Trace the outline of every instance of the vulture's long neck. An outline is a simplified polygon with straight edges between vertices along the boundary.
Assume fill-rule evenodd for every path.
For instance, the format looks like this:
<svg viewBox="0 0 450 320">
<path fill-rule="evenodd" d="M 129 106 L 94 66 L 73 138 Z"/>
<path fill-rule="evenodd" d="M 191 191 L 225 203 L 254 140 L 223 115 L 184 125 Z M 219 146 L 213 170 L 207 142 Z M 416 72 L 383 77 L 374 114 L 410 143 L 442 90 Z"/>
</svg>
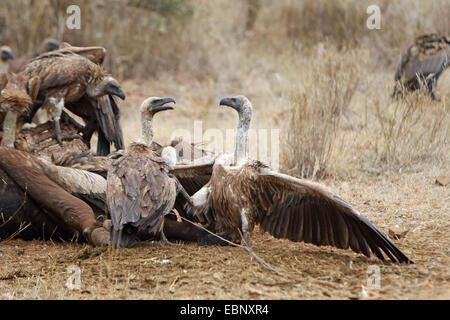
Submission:
<svg viewBox="0 0 450 320">
<path fill-rule="evenodd" d="M 153 116 L 147 113 L 141 113 L 141 142 L 149 146 L 152 144 L 154 133 L 152 122 Z"/>
<path fill-rule="evenodd" d="M 4 61 L 0 59 L 0 73 L 6 73 L 8 71 L 9 67 L 9 63 L 6 61 Z"/>
<path fill-rule="evenodd" d="M 243 160 L 247 158 L 248 154 L 248 133 L 250 126 L 252 115 L 252 108 L 250 102 L 246 102 L 249 106 L 243 108 L 243 111 L 239 112 L 239 122 L 237 130 L 236 139 L 235 151 L 234 156 L 235 165 L 237 165 Z"/>
</svg>

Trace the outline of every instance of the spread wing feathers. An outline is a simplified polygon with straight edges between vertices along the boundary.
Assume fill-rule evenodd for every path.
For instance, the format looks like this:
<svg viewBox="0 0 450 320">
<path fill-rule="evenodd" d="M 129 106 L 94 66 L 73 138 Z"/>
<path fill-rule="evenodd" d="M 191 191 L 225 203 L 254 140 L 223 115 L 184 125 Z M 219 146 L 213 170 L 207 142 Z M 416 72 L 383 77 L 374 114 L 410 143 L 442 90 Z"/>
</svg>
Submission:
<svg viewBox="0 0 450 320">
<path fill-rule="evenodd" d="M 433 34 L 431 35 L 424 35 L 417 38 L 412 46 L 403 54 L 395 75 L 395 80 L 399 80 L 402 79 L 408 82 L 414 79 L 417 75 L 425 77 L 432 74 L 438 76 L 448 67 L 450 59 L 450 38 Z"/>
<path fill-rule="evenodd" d="M 384 260 L 382 250 L 392 261 L 405 262 L 411 262 L 395 245 L 363 216 L 337 195 L 317 184 L 278 173 L 264 167 L 252 185 L 253 199 L 256 199 L 257 222 L 261 224 L 261 228 L 277 238 L 285 238 L 295 241 L 302 241 L 320 246 L 328 245 L 344 249 L 350 248 L 357 253 L 361 252 L 369 258 L 371 250 L 379 258 Z"/>
<path fill-rule="evenodd" d="M 114 229 L 119 230 L 128 225 L 141 229 L 145 228 L 150 233 L 158 234 L 161 231 L 164 215 L 170 212 L 174 203 L 176 195 L 176 187 L 174 182 L 167 174 L 167 168 L 161 158 L 147 154 L 141 156 L 133 152 L 129 152 L 114 162 L 108 172 L 107 185 L 107 203 Z"/>
<path fill-rule="evenodd" d="M 97 147 L 97 154 L 107 156 L 110 152 L 110 144 L 114 143 L 116 150 L 124 149 L 124 143 L 122 129 L 120 123 L 120 111 L 114 98 L 110 95 L 106 95 L 97 99 L 96 104 L 98 105 L 94 108 L 96 117 L 100 127 L 98 144 Z"/>
</svg>

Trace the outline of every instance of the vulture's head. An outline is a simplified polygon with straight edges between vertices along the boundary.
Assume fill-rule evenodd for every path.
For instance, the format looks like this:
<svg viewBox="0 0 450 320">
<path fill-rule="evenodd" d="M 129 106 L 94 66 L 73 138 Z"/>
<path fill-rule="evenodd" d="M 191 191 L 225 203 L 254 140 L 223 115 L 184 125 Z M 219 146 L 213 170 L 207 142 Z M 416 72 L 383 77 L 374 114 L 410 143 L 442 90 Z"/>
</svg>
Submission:
<svg viewBox="0 0 450 320">
<path fill-rule="evenodd" d="M 123 100 L 124 100 L 126 96 L 123 90 L 117 80 L 110 76 L 106 76 L 100 81 L 91 83 L 87 88 L 87 93 L 90 97 L 97 98 L 106 95 L 111 95 L 116 96 Z"/>
<path fill-rule="evenodd" d="M 172 103 L 176 103 L 174 99 L 172 98 L 168 98 L 150 97 L 145 100 L 141 105 L 140 110 L 141 115 L 144 116 L 152 118 L 156 113 L 163 111 L 169 110 L 173 110 L 174 109 L 173 105 L 168 105 L 166 104 Z"/>
<path fill-rule="evenodd" d="M 39 50 L 39 53 L 43 53 L 53 51 L 60 49 L 61 44 L 60 43 L 60 42 L 54 39 L 50 38 L 46 38 L 43 42 Z"/>
<path fill-rule="evenodd" d="M 244 95 L 239 95 L 239 96 L 223 98 L 220 102 L 221 107 L 222 106 L 226 106 L 230 107 L 234 109 L 239 113 L 240 119 L 251 120 L 252 114 L 252 105 L 247 97 L 243 96 Z"/>
<path fill-rule="evenodd" d="M 8 46 L 2 46 L 0 49 L 0 57 L 1 61 L 5 62 L 9 60 L 13 60 L 14 59 L 14 55 L 11 48 Z"/>
</svg>

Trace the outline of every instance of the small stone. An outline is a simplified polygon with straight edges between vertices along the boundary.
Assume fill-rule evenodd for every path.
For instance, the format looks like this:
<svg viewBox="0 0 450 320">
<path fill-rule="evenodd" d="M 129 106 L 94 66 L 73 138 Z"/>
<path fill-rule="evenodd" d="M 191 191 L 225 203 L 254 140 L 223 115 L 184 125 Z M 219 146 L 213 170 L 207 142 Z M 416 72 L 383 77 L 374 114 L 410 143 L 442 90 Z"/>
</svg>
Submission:
<svg viewBox="0 0 450 320">
<path fill-rule="evenodd" d="M 445 186 L 449 184 L 450 182 L 450 177 L 448 176 L 441 175 L 436 178 L 436 184 L 443 186 Z"/>
</svg>

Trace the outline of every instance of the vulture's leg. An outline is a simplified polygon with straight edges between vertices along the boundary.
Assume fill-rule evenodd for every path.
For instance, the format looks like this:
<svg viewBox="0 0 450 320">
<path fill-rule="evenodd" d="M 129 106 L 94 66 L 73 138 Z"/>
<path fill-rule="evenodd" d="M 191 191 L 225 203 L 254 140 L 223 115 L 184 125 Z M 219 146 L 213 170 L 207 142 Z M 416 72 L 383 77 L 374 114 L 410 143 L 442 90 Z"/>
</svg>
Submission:
<svg viewBox="0 0 450 320">
<path fill-rule="evenodd" d="M 440 101 L 440 95 L 439 93 L 436 89 L 437 77 L 434 76 L 428 81 L 427 86 L 433 100 L 438 101 Z"/>
<path fill-rule="evenodd" d="M 91 244 L 96 246 L 109 244 L 109 232 L 103 228 L 102 223 L 97 223 L 95 215 L 91 207 L 81 200 L 75 197 L 66 191 L 53 181 L 44 173 L 40 163 L 36 163 L 31 159 L 25 156 L 21 157 L 0 154 L 0 166 L 26 193 L 43 211 L 48 212 L 49 218 L 64 231 L 70 234 L 75 238 L 81 238 L 82 236 Z"/>
<path fill-rule="evenodd" d="M 44 103 L 44 107 L 48 106 L 47 110 L 49 110 L 49 112 L 54 122 L 55 128 L 56 138 L 59 144 L 62 145 L 62 135 L 60 125 L 60 121 L 64 106 L 64 99 L 63 97 L 59 98 L 53 97 L 49 97 L 51 98 L 46 99 Z"/>
<path fill-rule="evenodd" d="M 1 142 L 1 146 L 5 146 L 7 147 L 14 148 L 14 144 L 16 135 L 16 124 L 17 116 L 14 112 L 10 111 L 8 111 L 5 117 L 3 124 L 3 134 Z"/>
<path fill-rule="evenodd" d="M 176 245 L 176 244 L 169 241 L 166 237 L 164 233 L 164 228 L 162 231 L 161 229 L 160 236 L 160 241 L 165 244 L 170 245 Z"/>
<path fill-rule="evenodd" d="M 249 246 L 249 234 L 248 221 L 246 215 L 246 211 L 247 210 L 243 209 L 241 211 L 241 220 L 243 236 L 245 244 L 245 245 Z"/>
</svg>

